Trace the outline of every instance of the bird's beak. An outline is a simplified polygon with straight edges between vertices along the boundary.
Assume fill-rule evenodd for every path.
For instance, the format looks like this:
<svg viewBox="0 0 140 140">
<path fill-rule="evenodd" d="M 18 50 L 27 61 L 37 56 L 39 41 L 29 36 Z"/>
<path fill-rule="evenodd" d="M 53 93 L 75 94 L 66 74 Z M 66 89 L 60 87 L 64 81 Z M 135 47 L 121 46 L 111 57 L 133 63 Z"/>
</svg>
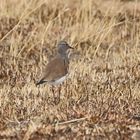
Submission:
<svg viewBox="0 0 140 140">
<path fill-rule="evenodd" d="M 70 49 L 75 49 L 73 47 L 69 46 Z"/>
</svg>

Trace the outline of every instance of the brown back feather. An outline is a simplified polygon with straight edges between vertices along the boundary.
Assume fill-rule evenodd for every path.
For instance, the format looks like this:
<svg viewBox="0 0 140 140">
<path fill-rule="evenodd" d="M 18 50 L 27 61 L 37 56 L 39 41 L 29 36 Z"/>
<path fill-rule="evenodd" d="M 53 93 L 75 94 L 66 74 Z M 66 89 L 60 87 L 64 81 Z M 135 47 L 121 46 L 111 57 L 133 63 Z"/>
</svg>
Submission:
<svg viewBox="0 0 140 140">
<path fill-rule="evenodd" d="M 50 82 L 48 81 L 54 81 L 62 77 L 63 76 L 65 76 L 68 72 L 68 61 L 67 61 L 61 57 L 58 56 L 55 58 L 47 64 L 46 68 L 44 72 L 43 80 L 46 81 Z"/>
</svg>

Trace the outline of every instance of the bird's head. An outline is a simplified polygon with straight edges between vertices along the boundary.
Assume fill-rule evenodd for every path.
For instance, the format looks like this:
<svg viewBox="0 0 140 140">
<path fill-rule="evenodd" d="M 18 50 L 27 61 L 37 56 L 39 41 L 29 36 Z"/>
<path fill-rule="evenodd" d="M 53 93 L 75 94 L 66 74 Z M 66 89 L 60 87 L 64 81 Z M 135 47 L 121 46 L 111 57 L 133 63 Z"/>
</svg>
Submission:
<svg viewBox="0 0 140 140">
<path fill-rule="evenodd" d="M 67 52 L 67 50 L 72 49 L 74 49 L 65 41 L 61 41 L 59 42 L 57 48 L 58 46 L 58 53 L 63 55 L 64 54 L 68 53 Z"/>
</svg>

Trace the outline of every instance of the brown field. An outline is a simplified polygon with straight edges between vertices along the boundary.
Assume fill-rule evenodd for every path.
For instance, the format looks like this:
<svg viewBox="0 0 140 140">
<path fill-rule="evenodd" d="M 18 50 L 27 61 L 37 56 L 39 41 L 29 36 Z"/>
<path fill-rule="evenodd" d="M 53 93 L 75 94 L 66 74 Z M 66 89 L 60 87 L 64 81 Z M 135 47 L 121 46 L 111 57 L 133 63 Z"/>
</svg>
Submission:
<svg viewBox="0 0 140 140">
<path fill-rule="evenodd" d="M 46 139 L 59 140 L 71 139 L 80 140 L 129 140 L 136 139 L 136 134 L 140 133 L 140 104 L 140 4 L 139 0 L 86 0 L 1 0 L 0 3 L 0 139 L 16 140 L 48 140 Z M 35 83 L 41 78 L 42 70 L 49 60 L 56 53 L 56 44 L 61 40 L 66 40 L 70 45 L 74 47 L 74 50 L 70 52 L 70 61 L 69 78 L 60 86 L 61 90 L 61 97 L 60 102 L 56 103 L 52 91 L 57 95 L 57 87 L 54 92 L 51 86 L 46 84 L 36 87 Z"/>
</svg>

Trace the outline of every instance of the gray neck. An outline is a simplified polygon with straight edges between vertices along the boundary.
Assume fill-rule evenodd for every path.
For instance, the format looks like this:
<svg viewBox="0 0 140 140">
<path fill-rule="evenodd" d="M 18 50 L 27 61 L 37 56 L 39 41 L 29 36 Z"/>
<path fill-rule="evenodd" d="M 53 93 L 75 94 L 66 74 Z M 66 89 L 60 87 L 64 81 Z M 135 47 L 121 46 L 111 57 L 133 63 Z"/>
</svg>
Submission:
<svg viewBox="0 0 140 140">
<path fill-rule="evenodd" d="M 66 53 L 61 53 L 63 52 L 59 53 L 60 56 L 67 61 L 68 61 L 68 54 Z"/>
</svg>

